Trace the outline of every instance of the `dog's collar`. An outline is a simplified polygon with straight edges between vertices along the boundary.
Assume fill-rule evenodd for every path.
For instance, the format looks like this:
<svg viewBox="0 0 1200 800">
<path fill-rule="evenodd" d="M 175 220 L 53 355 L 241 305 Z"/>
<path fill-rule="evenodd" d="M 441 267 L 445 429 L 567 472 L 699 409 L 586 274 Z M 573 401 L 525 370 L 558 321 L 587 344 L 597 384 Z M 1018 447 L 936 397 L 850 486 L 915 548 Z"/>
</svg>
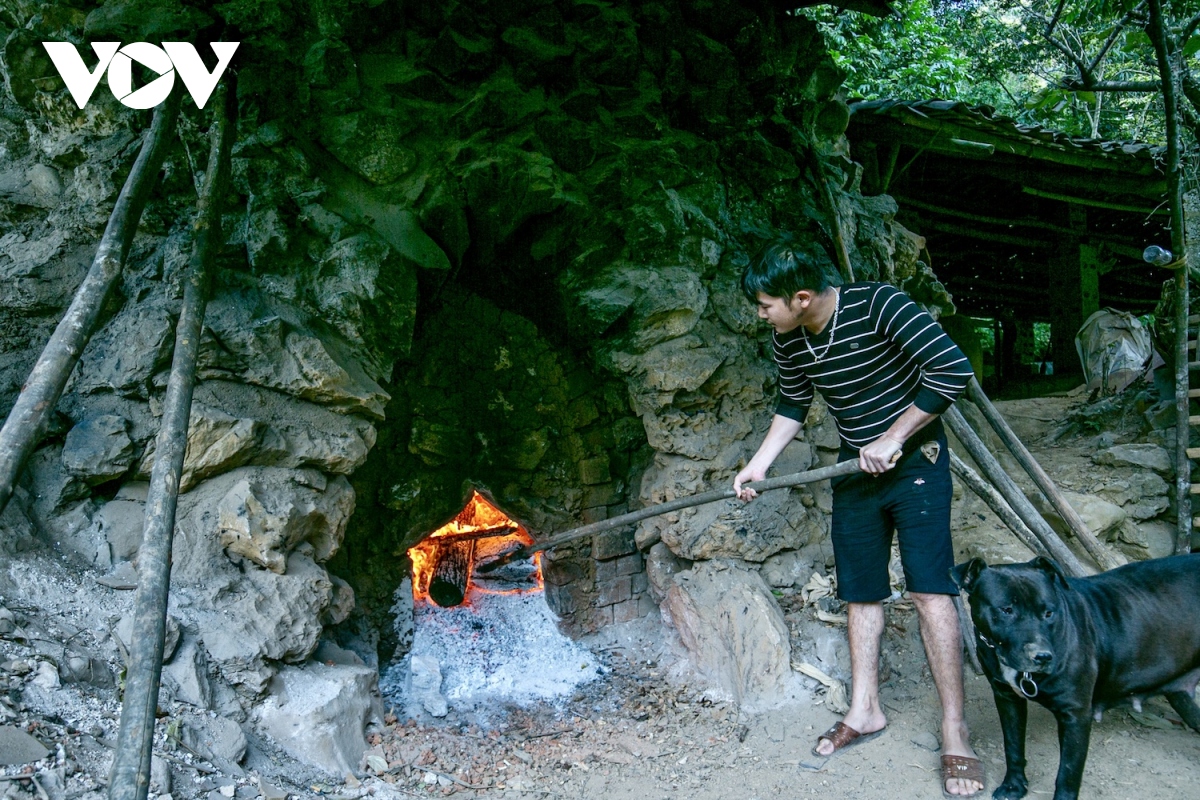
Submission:
<svg viewBox="0 0 1200 800">
<path fill-rule="evenodd" d="M 1019 680 L 1015 687 L 1028 699 L 1034 699 L 1039 693 L 1039 687 L 1030 672 L 1021 672 Z M 976 628 L 976 633 L 980 641 L 989 648 L 995 650 L 997 646 L 991 641 L 980 631 Z"/>
</svg>

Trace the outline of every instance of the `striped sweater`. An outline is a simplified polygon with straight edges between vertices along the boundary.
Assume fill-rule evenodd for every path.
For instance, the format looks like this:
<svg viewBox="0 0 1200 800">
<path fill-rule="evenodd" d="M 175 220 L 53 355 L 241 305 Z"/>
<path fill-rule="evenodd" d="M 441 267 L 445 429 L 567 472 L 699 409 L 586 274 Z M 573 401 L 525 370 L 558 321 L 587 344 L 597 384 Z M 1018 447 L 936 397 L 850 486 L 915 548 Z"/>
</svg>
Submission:
<svg viewBox="0 0 1200 800">
<path fill-rule="evenodd" d="M 836 422 L 843 442 L 856 450 L 879 438 L 911 404 L 930 414 L 941 414 L 963 393 L 973 373 L 967 358 L 930 316 L 896 288 L 885 283 L 865 282 L 842 286 L 838 312 L 820 335 L 808 334 L 802 326 L 784 334 L 774 333 L 774 353 L 779 371 L 779 401 L 775 413 L 803 422 L 817 389 L 823 395 Z"/>
</svg>

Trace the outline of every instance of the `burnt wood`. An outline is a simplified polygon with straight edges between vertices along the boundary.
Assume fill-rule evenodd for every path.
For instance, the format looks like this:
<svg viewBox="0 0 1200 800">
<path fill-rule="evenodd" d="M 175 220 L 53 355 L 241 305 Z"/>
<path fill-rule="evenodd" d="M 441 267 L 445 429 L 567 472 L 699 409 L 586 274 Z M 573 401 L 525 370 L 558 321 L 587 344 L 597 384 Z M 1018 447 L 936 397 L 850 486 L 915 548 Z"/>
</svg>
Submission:
<svg viewBox="0 0 1200 800">
<path fill-rule="evenodd" d="M 473 566 L 476 537 L 446 537 L 445 541 L 439 543 L 435 558 L 428 591 L 430 598 L 439 606 L 448 608 L 460 605 L 465 598 L 468 581 Z"/>
</svg>

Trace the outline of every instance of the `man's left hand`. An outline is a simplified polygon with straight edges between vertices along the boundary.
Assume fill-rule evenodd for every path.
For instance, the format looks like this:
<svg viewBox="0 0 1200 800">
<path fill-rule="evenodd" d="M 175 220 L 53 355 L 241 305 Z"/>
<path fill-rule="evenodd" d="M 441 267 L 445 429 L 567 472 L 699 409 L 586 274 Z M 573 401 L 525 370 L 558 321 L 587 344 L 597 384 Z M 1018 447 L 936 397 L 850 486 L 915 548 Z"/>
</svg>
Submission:
<svg viewBox="0 0 1200 800">
<path fill-rule="evenodd" d="M 893 468 L 902 449 L 902 443 L 885 433 L 881 437 L 860 449 L 859 460 L 860 467 L 864 472 L 874 475 L 879 475 Z"/>
</svg>

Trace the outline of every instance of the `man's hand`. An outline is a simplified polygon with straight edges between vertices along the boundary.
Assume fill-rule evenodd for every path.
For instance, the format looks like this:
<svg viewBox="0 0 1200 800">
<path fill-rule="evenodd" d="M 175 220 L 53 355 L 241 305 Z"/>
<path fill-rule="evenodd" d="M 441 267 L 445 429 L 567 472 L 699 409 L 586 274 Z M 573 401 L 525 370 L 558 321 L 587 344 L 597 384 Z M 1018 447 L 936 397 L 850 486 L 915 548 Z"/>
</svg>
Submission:
<svg viewBox="0 0 1200 800">
<path fill-rule="evenodd" d="M 757 493 L 754 489 L 748 488 L 743 488 L 742 484 L 752 482 L 759 481 L 765 479 L 766 473 L 765 469 L 760 469 L 751 464 L 742 470 L 734 477 L 733 488 L 738 498 L 744 501 L 749 501 L 756 497 Z"/>
<path fill-rule="evenodd" d="M 894 467 L 902 448 L 902 443 L 888 434 L 884 435 L 860 449 L 859 462 L 861 468 L 864 472 L 874 475 L 880 475 Z"/>
</svg>

